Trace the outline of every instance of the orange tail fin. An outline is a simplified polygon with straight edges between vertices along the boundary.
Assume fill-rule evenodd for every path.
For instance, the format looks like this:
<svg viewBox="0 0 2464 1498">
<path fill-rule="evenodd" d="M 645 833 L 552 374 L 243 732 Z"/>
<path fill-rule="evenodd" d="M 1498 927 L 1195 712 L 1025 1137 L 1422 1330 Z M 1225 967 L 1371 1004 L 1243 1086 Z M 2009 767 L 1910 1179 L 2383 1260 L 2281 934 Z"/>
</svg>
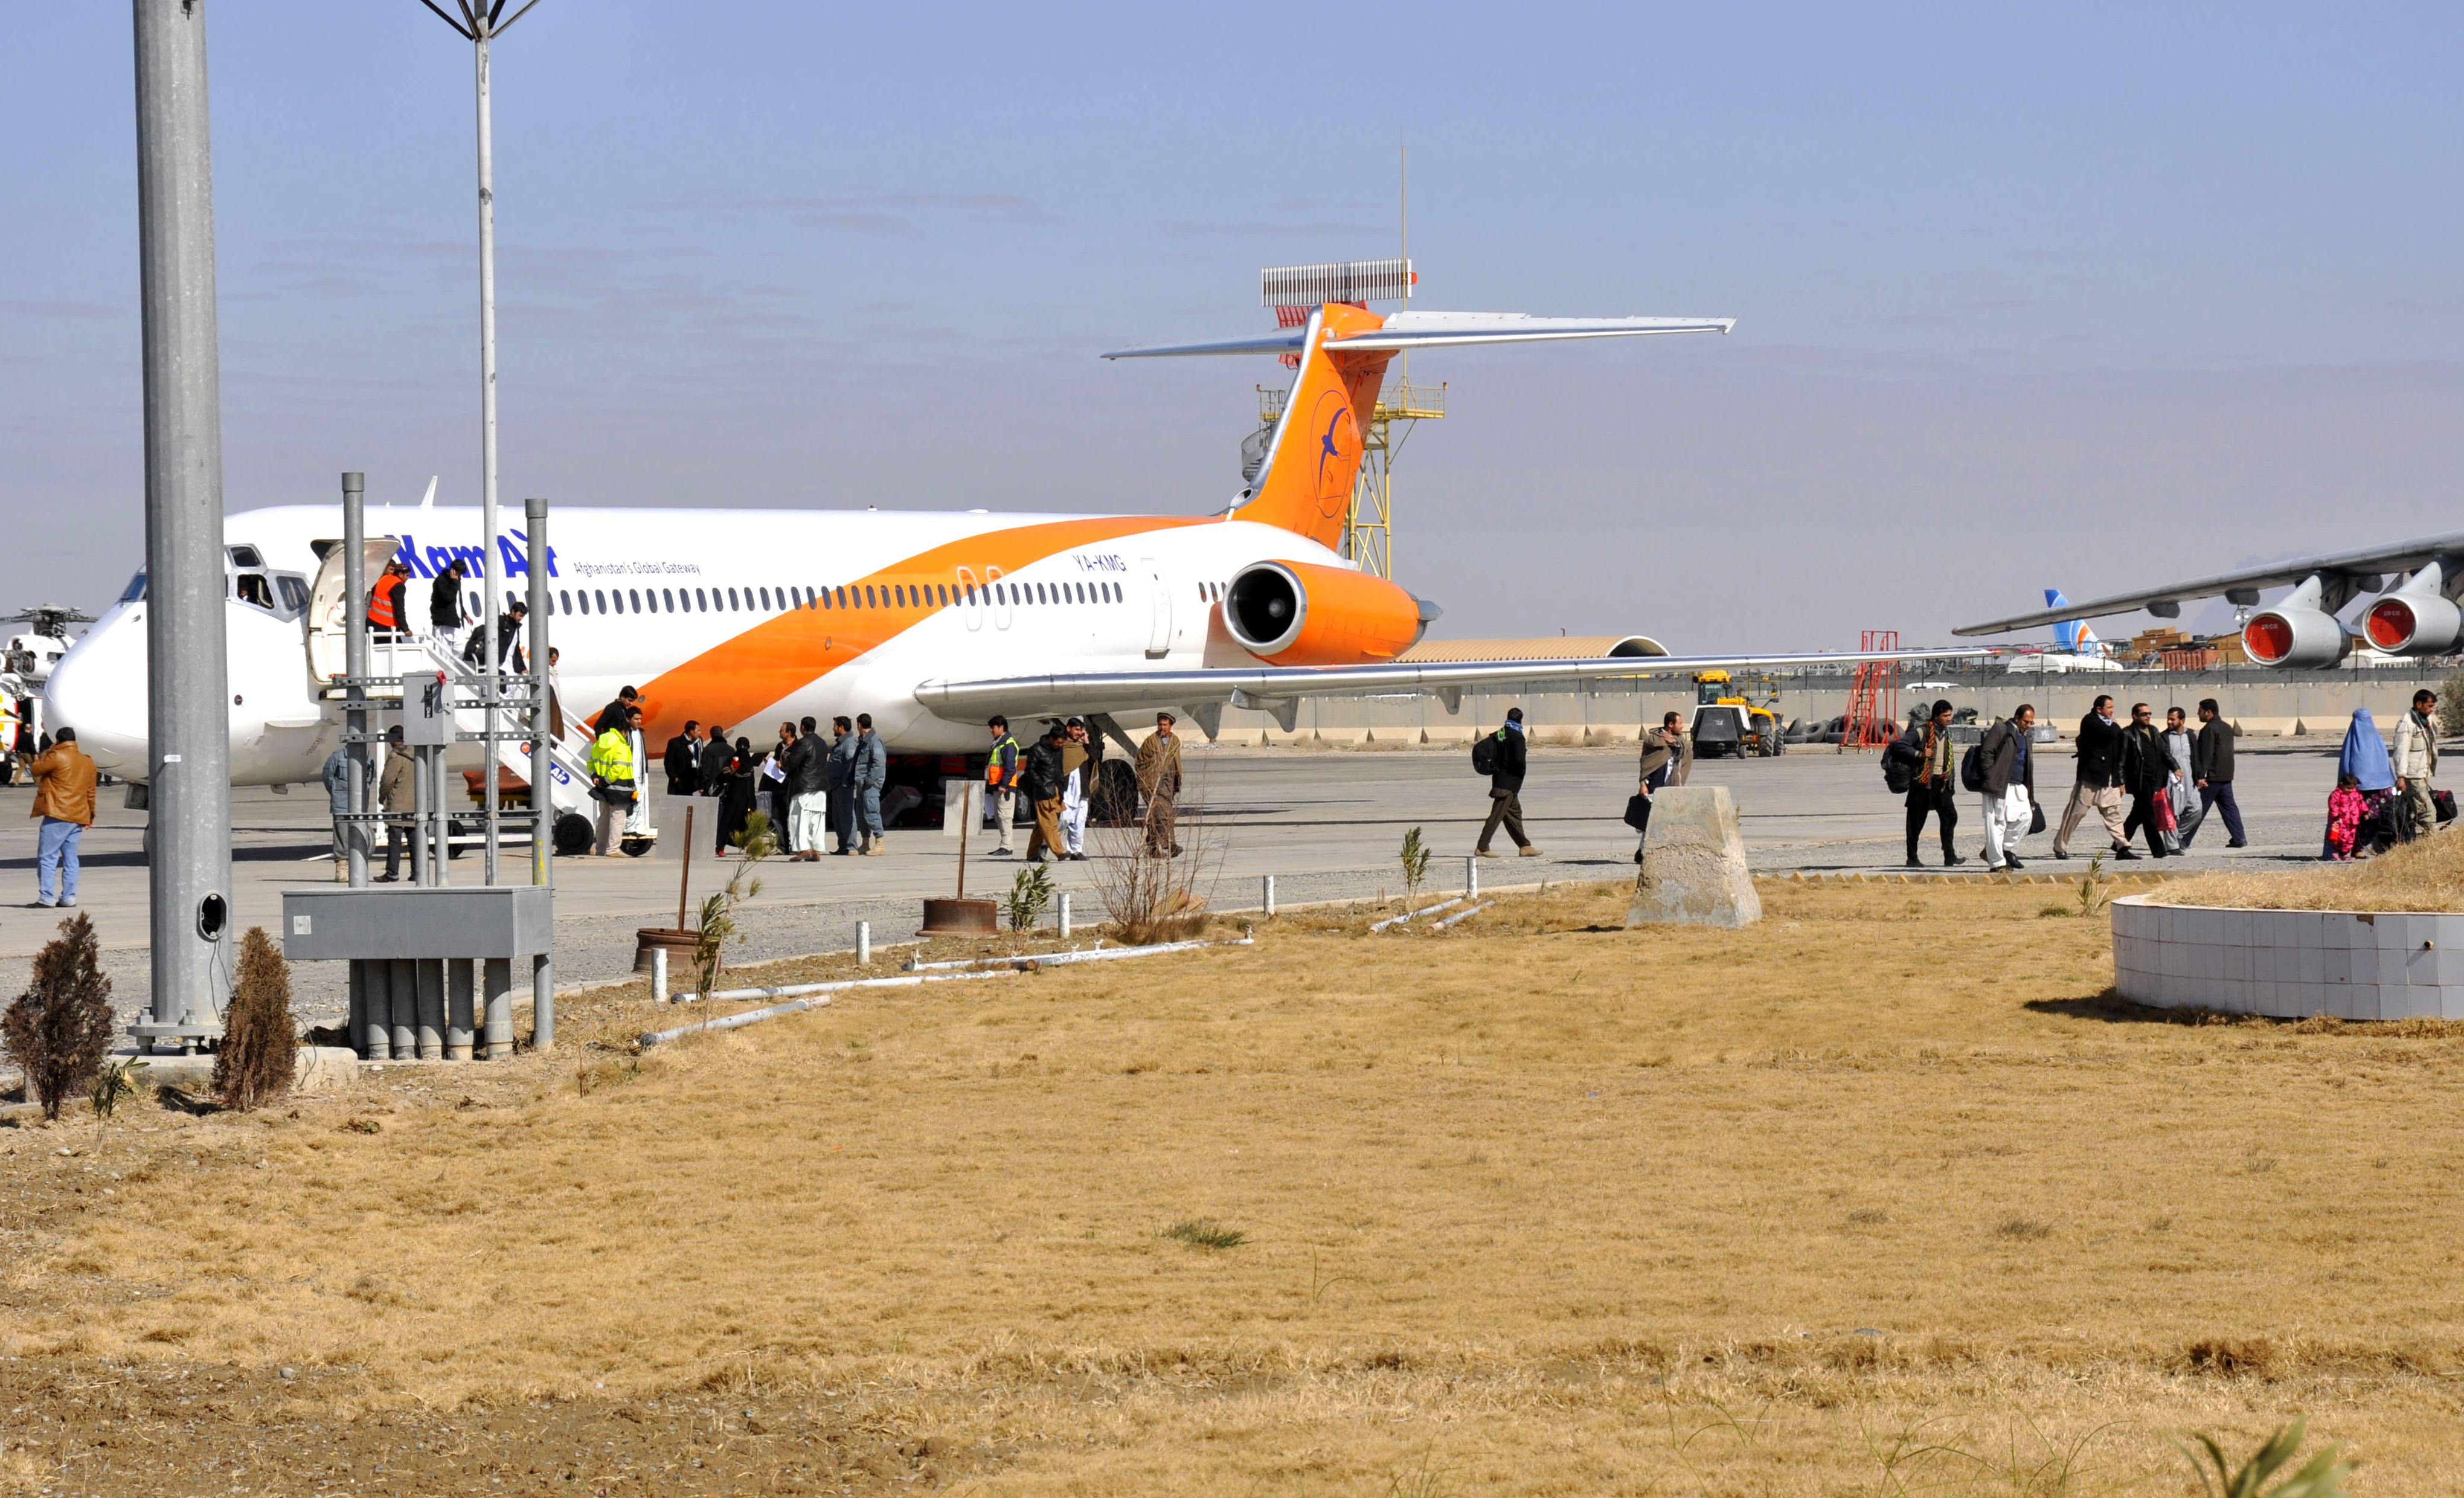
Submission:
<svg viewBox="0 0 2464 1498">
<path fill-rule="evenodd" d="M 1346 304 L 1326 304 L 1309 319 L 1301 353 L 1301 366 L 1248 500 L 1234 512 L 1235 518 L 1284 528 L 1331 548 L 1337 547 L 1363 456 L 1362 431 L 1366 415 L 1374 413 L 1392 350 L 1336 351 L 1326 347 L 1328 339 L 1365 335 L 1382 326 L 1386 319 Z"/>
</svg>

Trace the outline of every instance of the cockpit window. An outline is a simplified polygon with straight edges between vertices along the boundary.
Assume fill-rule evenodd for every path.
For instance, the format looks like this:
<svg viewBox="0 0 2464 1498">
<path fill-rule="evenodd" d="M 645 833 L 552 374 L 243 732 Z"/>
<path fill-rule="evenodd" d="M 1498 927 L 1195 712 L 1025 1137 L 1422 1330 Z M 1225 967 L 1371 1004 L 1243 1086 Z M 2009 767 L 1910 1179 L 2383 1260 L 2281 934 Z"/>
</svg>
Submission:
<svg viewBox="0 0 2464 1498">
<path fill-rule="evenodd" d="M 260 553 L 255 547 L 249 545 L 236 545 L 226 548 L 235 566 L 241 568 L 262 568 L 265 564 Z"/>
<path fill-rule="evenodd" d="M 235 591 L 240 601 L 272 611 L 275 606 L 272 589 L 267 578 L 261 573 L 241 573 L 236 579 Z"/>
<path fill-rule="evenodd" d="M 143 600 L 145 596 L 147 574 L 142 570 L 135 574 L 119 600 L 121 604 L 132 604 Z"/>
<path fill-rule="evenodd" d="M 275 580 L 283 601 L 285 612 L 295 616 L 306 611 L 310 603 L 310 592 L 305 581 L 293 575 L 280 575 Z"/>
</svg>

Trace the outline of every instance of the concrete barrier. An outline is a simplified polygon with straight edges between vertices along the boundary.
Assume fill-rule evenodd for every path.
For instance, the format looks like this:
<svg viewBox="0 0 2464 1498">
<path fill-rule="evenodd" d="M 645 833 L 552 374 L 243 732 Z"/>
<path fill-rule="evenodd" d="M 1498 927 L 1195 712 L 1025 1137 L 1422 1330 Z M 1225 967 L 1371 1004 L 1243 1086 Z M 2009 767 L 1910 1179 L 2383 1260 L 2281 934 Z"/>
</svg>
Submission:
<svg viewBox="0 0 2464 1498">
<path fill-rule="evenodd" d="M 1734 804 L 1726 785 L 1671 786 L 1656 793 L 1637 892 L 1628 911 L 1627 927 L 1650 924 L 1705 925 L 1734 929 L 1760 919 L 1763 911 L 1749 870 Z"/>
<path fill-rule="evenodd" d="M 2464 914 L 2360 913 L 2163 906 L 2141 894 L 2112 903 L 2117 994 L 2131 1002 L 2156 1007 L 2193 1008 L 2280 1018 L 2329 1015 L 2357 1022 L 2424 1017 L 2464 1019 Z"/>
</svg>

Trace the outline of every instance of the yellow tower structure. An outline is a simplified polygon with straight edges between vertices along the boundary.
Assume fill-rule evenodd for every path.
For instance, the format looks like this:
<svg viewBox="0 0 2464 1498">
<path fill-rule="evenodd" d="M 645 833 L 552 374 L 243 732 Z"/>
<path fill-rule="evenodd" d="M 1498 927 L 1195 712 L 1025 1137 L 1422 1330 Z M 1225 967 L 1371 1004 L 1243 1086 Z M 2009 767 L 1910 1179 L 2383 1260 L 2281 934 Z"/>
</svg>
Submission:
<svg viewBox="0 0 2464 1498">
<path fill-rule="evenodd" d="M 1418 422 L 1445 416 L 1446 384 L 1417 386 L 1397 381 L 1383 386 L 1373 416 L 1363 432 L 1364 455 L 1347 515 L 1340 554 L 1373 575 L 1393 579 L 1393 462 Z M 1281 417 L 1287 391 L 1281 387 L 1260 386 L 1261 424 L 1270 430 Z"/>
</svg>

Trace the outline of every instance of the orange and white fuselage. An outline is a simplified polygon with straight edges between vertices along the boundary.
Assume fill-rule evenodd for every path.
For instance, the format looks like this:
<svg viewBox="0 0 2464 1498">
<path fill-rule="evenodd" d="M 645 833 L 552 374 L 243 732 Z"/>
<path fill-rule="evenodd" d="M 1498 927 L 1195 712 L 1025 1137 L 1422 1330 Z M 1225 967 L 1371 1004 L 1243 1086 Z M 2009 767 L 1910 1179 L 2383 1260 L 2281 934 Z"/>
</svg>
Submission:
<svg viewBox="0 0 2464 1498">
<path fill-rule="evenodd" d="M 553 512 L 549 589 L 560 699 L 568 715 L 589 715 L 627 684 L 643 693 L 646 737 L 665 740 L 689 718 L 766 743 L 778 720 L 869 714 L 895 750 L 979 752 L 986 738 L 981 722 L 945 719 L 919 704 L 915 689 L 930 678 L 1025 676 L 1063 671 L 1177 672 L 1255 660 L 1225 632 L 1221 598 L 1231 578 L 1260 561 L 1352 570 L 1329 549 L 1279 528 L 1240 519 L 825 511 L 573 508 Z M 299 622 L 235 597 L 228 600 L 234 783 L 312 781 L 341 737 L 339 716 L 318 709 Z M 146 779 L 143 598 L 116 604 L 74 648 L 54 675 L 49 706 L 107 770 Z M 393 537 L 417 574 L 406 589 L 407 611 L 424 631 L 436 564 L 479 542 L 477 509 L 370 508 L 367 533 Z M 228 545 L 255 550 L 270 570 L 314 576 L 342 529 L 340 504 L 251 510 L 227 518 Z M 525 598 L 528 577 L 515 571 L 501 585 Z M 518 559 L 522 542 L 506 534 L 498 557 Z M 468 612 L 480 588 L 474 578 L 462 588 Z M 1152 705 L 1177 708 L 1180 697 L 1167 691 Z"/>
</svg>

